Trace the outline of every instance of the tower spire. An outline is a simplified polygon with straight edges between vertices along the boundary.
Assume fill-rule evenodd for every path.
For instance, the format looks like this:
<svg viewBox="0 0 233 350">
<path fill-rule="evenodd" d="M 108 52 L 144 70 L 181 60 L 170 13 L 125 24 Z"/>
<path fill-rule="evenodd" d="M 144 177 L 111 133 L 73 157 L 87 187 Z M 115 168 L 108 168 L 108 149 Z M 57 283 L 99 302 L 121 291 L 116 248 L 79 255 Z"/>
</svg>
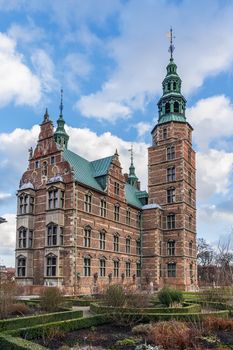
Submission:
<svg viewBox="0 0 233 350">
<path fill-rule="evenodd" d="M 136 186 L 137 184 L 138 179 L 135 173 L 135 167 L 133 161 L 133 146 L 131 143 L 131 148 L 128 150 L 130 153 L 131 164 L 130 165 L 129 170 L 128 183 L 132 185 L 132 186 Z"/>
<path fill-rule="evenodd" d="M 65 130 L 64 125 L 65 125 L 65 121 L 63 117 L 63 107 L 64 109 L 63 102 L 63 89 L 60 90 L 61 95 L 60 98 L 59 113 L 59 117 L 57 121 L 57 128 L 54 135 L 55 141 L 55 142 L 63 148 L 67 148 L 69 137 Z"/>
</svg>

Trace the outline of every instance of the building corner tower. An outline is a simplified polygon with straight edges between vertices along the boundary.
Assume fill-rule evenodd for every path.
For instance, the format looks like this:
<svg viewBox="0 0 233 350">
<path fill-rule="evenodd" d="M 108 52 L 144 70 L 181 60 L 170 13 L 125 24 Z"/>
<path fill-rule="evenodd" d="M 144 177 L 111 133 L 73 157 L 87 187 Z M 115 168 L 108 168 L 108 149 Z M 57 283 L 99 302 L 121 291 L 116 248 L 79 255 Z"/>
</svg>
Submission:
<svg viewBox="0 0 233 350">
<path fill-rule="evenodd" d="M 160 222 L 160 234 L 156 237 L 155 246 L 155 252 L 156 266 L 159 261 L 159 288 L 168 285 L 185 290 L 195 290 L 197 286 L 196 245 L 196 183 L 195 152 L 192 147 L 192 133 L 193 129 L 186 119 L 185 113 L 186 101 L 181 92 L 181 80 L 177 72 L 177 67 L 173 58 L 172 31 L 171 29 L 170 61 L 167 67 L 167 74 L 162 84 L 163 88 L 163 94 L 158 103 L 158 108 L 159 116 L 158 121 L 152 131 L 152 145 L 148 151 L 148 182 L 149 204 L 159 203 L 162 208 Z"/>
</svg>

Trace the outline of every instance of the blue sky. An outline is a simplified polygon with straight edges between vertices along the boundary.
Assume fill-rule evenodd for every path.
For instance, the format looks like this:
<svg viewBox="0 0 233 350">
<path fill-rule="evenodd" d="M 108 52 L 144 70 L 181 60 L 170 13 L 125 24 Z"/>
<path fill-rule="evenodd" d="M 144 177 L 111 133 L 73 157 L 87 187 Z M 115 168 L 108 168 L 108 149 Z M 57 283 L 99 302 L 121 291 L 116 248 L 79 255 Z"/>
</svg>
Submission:
<svg viewBox="0 0 233 350">
<path fill-rule="evenodd" d="M 6 265 L 14 265 L 16 193 L 21 174 L 27 167 L 28 148 L 35 145 L 44 110 L 48 107 L 50 116 L 55 122 L 59 111 L 60 87 L 64 89 L 64 114 L 70 137 L 70 148 L 89 159 L 110 155 L 118 148 L 123 168 L 126 172 L 130 161 L 128 150 L 133 142 L 137 173 L 141 180 L 142 187 L 146 189 L 147 175 L 147 148 L 151 142 L 150 132 L 157 119 L 157 102 L 161 94 L 161 85 L 169 58 L 166 34 L 172 24 L 175 35 L 175 58 L 182 81 L 182 90 L 187 100 L 186 118 L 194 126 L 194 144 L 197 154 L 198 224 L 197 228 L 198 236 L 206 238 L 210 242 L 217 242 L 220 236 L 231 232 L 233 221 L 232 168 L 233 160 L 233 78 L 232 74 L 233 62 L 233 2 L 229 0 L 186 0 L 182 1 L 162 0 L 31 0 L 0 0 L 0 215 L 7 217 L 8 223 L 0 226 L 0 257 Z"/>
</svg>

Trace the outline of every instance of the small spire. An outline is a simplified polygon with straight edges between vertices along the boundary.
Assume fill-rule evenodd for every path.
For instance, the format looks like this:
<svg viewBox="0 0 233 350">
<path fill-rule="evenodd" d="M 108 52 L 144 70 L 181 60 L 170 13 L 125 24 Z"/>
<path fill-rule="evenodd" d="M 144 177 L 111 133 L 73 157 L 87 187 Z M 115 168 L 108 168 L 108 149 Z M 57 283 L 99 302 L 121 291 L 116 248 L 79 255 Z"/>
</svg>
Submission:
<svg viewBox="0 0 233 350">
<path fill-rule="evenodd" d="M 60 110 L 60 116 L 64 115 L 63 114 L 63 89 L 61 89 L 60 93 L 61 91 L 61 95 Z"/>
<path fill-rule="evenodd" d="M 43 123 L 45 123 L 49 121 L 49 117 L 48 110 L 47 107 L 45 111 Z"/>
<path fill-rule="evenodd" d="M 114 155 L 118 157 L 119 156 L 118 151 L 116 148 L 115 153 Z"/>
<path fill-rule="evenodd" d="M 173 54 L 175 47 L 173 44 L 173 39 L 175 39 L 175 36 L 173 34 L 173 30 L 171 26 L 170 31 L 168 34 L 168 37 L 170 41 L 169 51 L 171 56 L 170 57 L 170 61 L 173 61 Z"/>
</svg>

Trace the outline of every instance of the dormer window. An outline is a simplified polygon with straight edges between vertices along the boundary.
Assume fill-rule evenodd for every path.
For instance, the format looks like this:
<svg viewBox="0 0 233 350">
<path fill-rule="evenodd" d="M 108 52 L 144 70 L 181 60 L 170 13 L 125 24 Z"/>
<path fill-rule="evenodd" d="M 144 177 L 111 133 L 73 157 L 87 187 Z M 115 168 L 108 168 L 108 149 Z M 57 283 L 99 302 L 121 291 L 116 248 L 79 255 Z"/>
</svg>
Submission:
<svg viewBox="0 0 233 350">
<path fill-rule="evenodd" d="M 117 196 L 118 194 L 119 196 L 120 186 L 118 182 L 115 182 L 114 185 L 114 192 Z"/>
</svg>

